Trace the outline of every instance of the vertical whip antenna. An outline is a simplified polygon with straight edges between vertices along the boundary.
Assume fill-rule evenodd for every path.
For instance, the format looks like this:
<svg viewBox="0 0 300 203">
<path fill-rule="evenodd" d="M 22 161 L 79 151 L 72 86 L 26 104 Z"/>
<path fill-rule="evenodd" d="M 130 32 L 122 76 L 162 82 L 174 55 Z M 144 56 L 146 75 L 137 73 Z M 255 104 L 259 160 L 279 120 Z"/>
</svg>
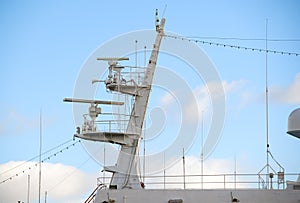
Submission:
<svg viewBox="0 0 300 203">
<path fill-rule="evenodd" d="M 137 46 L 138 42 L 139 41 L 135 40 L 135 68 L 137 68 L 138 64 L 138 51 L 137 48 L 138 50 Z"/>
<path fill-rule="evenodd" d="M 42 179 L 41 174 L 42 176 L 41 166 L 42 160 L 41 162 L 42 146 L 42 109 L 40 109 L 40 137 L 39 139 L 40 143 L 38 144 L 40 144 L 39 148 L 40 146 L 39 151 L 39 183 L 38 198 L 38 202 L 41 203 L 41 183 Z"/>
<path fill-rule="evenodd" d="M 29 199 L 31 198 L 29 198 L 30 192 L 30 175 L 28 175 L 28 180 L 27 193 L 27 203 L 29 203 Z"/>
<path fill-rule="evenodd" d="M 202 110 L 202 116 L 201 129 L 202 133 L 201 131 L 201 189 L 203 189 L 203 180 L 204 164 L 204 160 L 203 149 L 204 129 L 204 110 Z"/>
<path fill-rule="evenodd" d="M 167 5 L 166 3 L 162 14 L 162 18 L 164 18 L 165 13 L 167 6 Z"/>
<path fill-rule="evenodd" d="M 183 158 L 182 156 L 183 164 L 183 184 L 185 190 L 186 188 L 186 183 L 185 176 L 186 178 L 185 164 L 185 151 L 183 147 Z"/>
<path fill-rule="evenodd" d="M 269 120 L 268 116 L 269 118 L 268 100 L 268 19 L 266 19 L 266 36 L 265 41 L 266 51 L 265 62 L 266 60 L 265 69 L 265 79 L 266 83 L 265 85 L 266 91 L 265 89 L 266 97 L 265 95 L 266 101 L 265 101 L 266 103 L 266 156 L 267 162 L 266 166 L 267 172 L 267 184 L 269 181 L 269 175 L 268 177 L 269 171 Z"/>
</svg>

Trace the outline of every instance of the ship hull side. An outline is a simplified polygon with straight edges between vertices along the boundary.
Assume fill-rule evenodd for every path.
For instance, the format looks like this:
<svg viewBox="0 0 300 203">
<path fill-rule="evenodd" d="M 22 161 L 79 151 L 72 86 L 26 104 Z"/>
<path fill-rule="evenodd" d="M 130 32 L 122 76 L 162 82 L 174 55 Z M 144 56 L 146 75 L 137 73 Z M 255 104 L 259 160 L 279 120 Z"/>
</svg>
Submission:
<svg viewBox="0 0 300 203">
<path fill-rule="evenodd" d="M 120 203 L 137 203 L 135 202 L 151 203 L 155 202 L 156 203 L 181 202 L 196 203 L 202 202 L 215 203 L 237 202 L 246 203 L 300 203 L 300 191 L 294 190 L 252 190 L 250 189 L 238 190 L 176 190 L 172 189 L 168 190 L 135 190 L 125 189 L 123 190 L 99 190 L 95 199 L 95 203 L 111 202 Z"/>
</svg>

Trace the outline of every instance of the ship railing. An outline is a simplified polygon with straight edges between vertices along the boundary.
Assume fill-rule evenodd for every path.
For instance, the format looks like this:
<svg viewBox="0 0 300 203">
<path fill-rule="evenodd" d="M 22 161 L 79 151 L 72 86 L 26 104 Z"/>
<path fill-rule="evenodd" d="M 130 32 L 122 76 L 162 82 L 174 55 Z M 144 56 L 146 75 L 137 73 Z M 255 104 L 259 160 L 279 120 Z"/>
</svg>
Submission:
<svg viewBox="0 0 300 203">
<path fill-rule="evenodd" d="M 262 182 L 261 177 L 269 175 L 271 174 L 249 174 L 245 173 L 243 174 L 221 174 L 199 175 L 161 175 L 154 175 L 142 177 L 144 185 L 146 189 L 275 189 L 286 189 L 287 184 L 285 183 L 291 180 L 296 180 L 300 173 L 295 173 L 275 174 L 269 183 L 268 187 L 262 187 Z M 110 184 L 109 183 L 110 177 L 106 176 L 98 178 L 106 185 Z M 286 181 L 282 181 L 282 175 L 284 175 Z M 264 184 L 267 184 L 265 180 Z"/>
<path fill-rule="evenodd" d="M 112 83 L 126 85 L 132 86 L 141 85 L 144 80 L 145 75 L 145 71 L 147 67 L 137 66 L 122 66 L 123 68 L 123 70 L 119 71 L 113 71 L 107 80 L 107 83 Z"/>
<path fill-rule="evenodd" d="M 106 186 L 103 184 L 97 184 L 97 186 L 85 201 L 84 203 L 92 203 L 90 202 L 94 203 L 94 202 L 96 195 L 96 194 L 98 190 L 102 190 L 105 189 Z"/>
<path fill-rule="evenodd" d="M 140 67 L 140 69 L 134 69 L 138 71 L 136 71 L 122 72 L 122 77 L 126 83 L 127 85 L 131 85 L 133 86 L 138 85 L 142 85 L 142 83 L 144 80 L 145 71 L 141 69 L 144 69 L 144 67 Z"/>
<path fill-rule="evenodd" d="M 97 127 L 97 131 L 104 132 L 125 132 L 127 128 L 127 125 L 129 121 L 129 119 L 110 119 L 106 120 L 99 120 L 95 122 L 95 124 Z"/>
<path fill-rule="evenodd" d="M 126 131 L 129 120 L 130 115 L 119 114 L 113 113 L 114 114 L 109 114 L 113 117 L 110 119 L 106 119 L 98 120 L 94 121 L 94 122 L 87 118 L 87 115 L 89 114 L 84 114 L 84 122 L 81 128 L 83 133 L 92 132 L 124 132 Z"/>
</svg>

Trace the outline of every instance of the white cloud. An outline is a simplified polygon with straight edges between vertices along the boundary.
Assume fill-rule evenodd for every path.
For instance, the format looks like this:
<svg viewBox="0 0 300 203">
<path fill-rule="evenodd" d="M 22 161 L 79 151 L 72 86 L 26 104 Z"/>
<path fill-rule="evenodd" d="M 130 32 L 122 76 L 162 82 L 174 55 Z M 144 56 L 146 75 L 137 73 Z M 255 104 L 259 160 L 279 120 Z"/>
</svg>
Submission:
<svg viewBox="0 0 300 203">
<path fill-rule="evenodd" d="M 83 202 L 83 199 L 87 197 L 87 194 L 91 193 L 96 185 L 95 186 L 97 174 L 88 174 L 72 166 L 60 164 L 42 163 L 42 187 L 41 192 L 42 198 L 44 201 L 45 191 L 49 192 L 46 198 L 52 202 L 62 202 L 67 203 Z M 0 171 L 5 172 L 1 174 L 1 182 L 12 176 L 12 179 L 0 184 L 0 202 L 15 202 L 20 201 L 27 202 L 28 175 L 30 175 L 30 202 L 36 201 L 38 198 L 38 166 L 36 166 L 34 162 L 28 162 L 14 169 L 14 167 L 19 165 L 24 162 L 10 162 L 0 165 Z M 14 175 L 20 172 L 22 173 L 17 176 Z M 30 166 L 32 170 L 27 170 Z M 25 170 L 24 174 L 21 170 Z M 10 169 L 14 170 L 6 171 Z"/>
<path fill-rule="evenodd" d="M 226 94 L 230 92 L 231 92 L 239 87 L 246 82 L 242 80 L 237 81 L 233 81 L 229 82 L 224 80 L 224 81 L 221 82 L 223 89 L 218 87 L 220 87 L 220 82 L 209 82 L 207 85 L 208 90 L 209 90 L 208 94 L 213 95 L 217 95 L 222 93 Z"/>
<path fill-rule="evenodd" d="M 96 181 L 97 174 L 88 174 L 74 167 L 61 164 L 43 163 L 42 168 L 42 201 L 44 201 L 45 190 L 48 192 L 47 198 L 48 202 L 71 203 L 78 203 L 83 202 L 96 186 Z M 1 176 L 1 181 L 5 180 L 10 177 L 14 177 L 12 179 L 0 184 L 0 202 L 8 202 L 27 201 L 27 193 L 28 175 L 30 175 L 30 202 L 37 201 L 38 195 L 38 164 L 36 167 L 34 162 L 29 162 L 18 167 L 17 166 L 24 162 L 12 162 L 14 161 L 3 164 L 0 165 Z M 234 170 L 234 164 L 233 160 L 221 159 L 210 159 L 204 161 L 204 175 L 218 175 L 216 176 L 205 176 L 203 180 L 206 182 L 214 182 L 212 183 L 204 183 L 204 188 L 224 188 L 224 176 L 217 174 L 233 174 Z M 191 177 L 191 175 L 199 175 L 201 168 L 201 162 L 199 158 L 192 156 L 185 156 L 186 170 L 186 188 L 201 188 L 201 176 L 195 176 Z M 166 183 L 175 182 L 175 184 L 166 184 L 166 188 L 183 188 L 183 180 L 182 173 L 183 169 L 181 159 L 178 162 L 166 170 L 166 176 L 178 175 L 181 177 L 170 177 L 166 178 Z M 163 177 L 146 179 L 146 188 L 163 188 Z M 234 188 L 234 183 L 226 183 L 225 188 Z M 249 185 L 241 183 L 237 183 L 237 187 L 249 187 Z M 233 181 L 235 177 L 231 176 L 226 176 L 226 181 Z M 150 182 L 159 182 L 162 184 L 150 184 Z M 150 162 L 146 165 L 157 164 L 156 162 Z M 25 169 L 25 172 L 20 171 L 20 168 Z M 151 175 L 163 175 L 162 171 L 161 173 Z M 243 179 L 237 178 L 237 182 L 241 181 Z M 17 176 L 14 175 L 20 172 L 22 173 Z M 32 167 L 28 172 L 28 167 Z M 194 184 L 187 184 L 192 182 Z"/>
<path fill-rule="evenodd" d="M 240 100 L 238 105 L 239 109 L 242 109 L 246 107 L 247 106 L 252 103 L 257 102 L 259 96 L 257 95 L 255 95 L 251 92 L 248 91 L 244 91 L 240 93 Z"/>
<path fill-rule="evenodd" d="M 161 100 L 162 104 L 167 105 L 168 105 L 174 102 L 174 98 L 172 94 L 168 92 L 161 98 Z"/>
<path fill-rule="evenodd" d="M 193 93 L 196 98 L 200 101 L 210 99 L 211 96 L 212 98 L 212 95 L 220 95 L 223 91 L 225 95 L 231 92 L 233 92 L 237 90 L 243 86 L 247 81 L 243 80 L 232 81 L 230 82 L 224 80 L 224 81 L 221 82 L 223 89 L 220 89 L 220 82 L 211 82 L 206 85 L 203 85 L 199 86 L 192 90 Z M 185 96 L 186 91 L 178 90 L 176 91 L 171 93 L 167 92 L 162 98 L 161 96 L 161 103 L 165 105 L 168 105 L 176 101 L 176 97 Z M 187 99 L 191 99 L 189 98 L 184 98 Z"/>
<path fill-rule="evenodd" d="M 282 103 L 295 104 L 300 104 L 300 73 L 298 73 L 295 77 L 293 83 L 285 87 L 273 86 L 270 89 L 270 98 L 275 101 Z"/>
<path fill-rule="evenodd" d="M 223 88 L 224 89 L 220 89 L 220 84 L 216 82 L 212 82 L 208 84 L 205 86 L 199 86 L 193 90 L 193 95 L 194 93 L 195 100 L 187 98 L 186 99 L 192 102 L 187 103 L 183 108 L 183 111 L 187 112 L 188 118 L 184 118 L 189 120 L 189 122 L 198 121 L 194 118 L 197 117 L 199 121 L 201 121 L 201 112 L 204 111 L 206 116 L 211 116 L 212 107 L 211 104 L 211 100 L 214 99 L 219 99 L 218 97 L 223 94 L 225 97 L 230 93 L 236 92 L 237 91 L 241 88 L 243 87 L 246 82 L 245 80 L 239 80 L 235 81 L 228 82 L 228 81 L 221 81 Z"/>
<path fill-rule="evenodd" d="M 222 84 L 224 88 L 225 92 L 225 94 L 230 93 L 228 92 L 233 92 L 237 91 L 243 87 L 247 82 L 246 80 L 236 80 L 234 81 L 229 82 L 227 81 L 222 81 Z"/>
<path fill-rule="evenodd" d="M 229 81 L 211 82 L 208 84 L 199 86 L 193 89 L 187 89 L 185 92 L 184 89 L 177 89 L 170 93 L 165 94 L 161 99 L 162 108 L 167 109 L 166 113 L 166 117 L 172 119 L 176 118 L 176 123 L 172 125 L 174 134 L 177 136 L 176 139 L 181 136 L 185 139 L 181 142 L 177 142 L 181 145 L 180 147 L 188 148 L 196 137 L 196 136 L 200 134 L 202 119 L 203 117 L 203 129 L 208 129 L 209 135 L 205 141 L 205 154 L 210 152 L 218 141 L 220 134 L 220 129 L 222 129 L 224 123 L 222 119 L 226 109 L 226 103 L 220 103 L 222 102 L 226 102 L 225 98 L 228 96 L 232 97 L 234 101 L 241 102 L 241 91 L 244 87 L 247 81 L 243 80 Z M 171 111 L 167 111 L 173 106 L 177 106 L 177 109 Z M 239 107 L 239 105 L 230 103 L 235 109 Z M 174 129 L 180 129 L 176 132 Z M 190 136 L 183 136 L 187 134 Z M 213 103 L 216 106 L 212 106 Z"/>
</svg>

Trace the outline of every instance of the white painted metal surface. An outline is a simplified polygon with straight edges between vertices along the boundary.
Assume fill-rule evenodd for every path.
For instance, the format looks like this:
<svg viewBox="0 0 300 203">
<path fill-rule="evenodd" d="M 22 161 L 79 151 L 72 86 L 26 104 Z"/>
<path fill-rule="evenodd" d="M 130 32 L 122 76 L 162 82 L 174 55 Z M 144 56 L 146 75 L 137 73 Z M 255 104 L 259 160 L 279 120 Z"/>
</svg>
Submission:
<svg viewBox="0 0 300 203">
<path fill-rule="evenodd" d="M 98 192 L 95 199 L 95 203 L 113 202 L 118 203 L 136 203 L 140 202 L 147 203 L 167 203 L 171 200 L 182 200 L 182 203 L 199 203 L 203 202 L 208 203 L 228 203 L 232 202 L 251 203 L 296 203 L 300 201 L 300 192 L 296 190 L 240 190 L 196 190 L 175 190 L 177 189 L 169 190 L 133 190 L 126 189 L 122 190 L 102 190 Z"/>
<path fill-rule="evenodd" d="M 300 108 L 299 108 L 295 110 L 289 115 L 288 122 L 288 129 L 287 133 L 292 135 L 298 138 L 300 138 Z"/>
</svg>

